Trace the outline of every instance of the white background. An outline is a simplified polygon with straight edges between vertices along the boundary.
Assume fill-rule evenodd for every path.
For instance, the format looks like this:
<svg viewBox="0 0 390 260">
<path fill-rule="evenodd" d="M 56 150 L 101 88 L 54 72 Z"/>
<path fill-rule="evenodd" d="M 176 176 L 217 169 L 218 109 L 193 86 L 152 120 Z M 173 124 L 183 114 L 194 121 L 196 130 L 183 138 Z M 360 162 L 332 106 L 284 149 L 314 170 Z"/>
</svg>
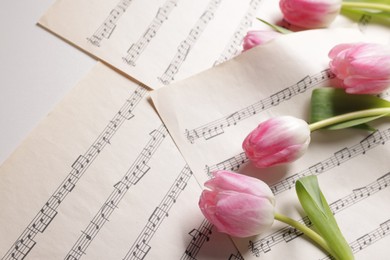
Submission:
<svg viewBox="0 0 390 260">
<path fill-rule="evenodd" d="M 37 21 L 55 0 L 25 1 L 3 0 L 0 3 L 0 122 L 0 165 L 10 155 L 36 125 L 41 121 L 66 94 L 96 63 L 94 59 L 37 25 Z"/>
</svg>

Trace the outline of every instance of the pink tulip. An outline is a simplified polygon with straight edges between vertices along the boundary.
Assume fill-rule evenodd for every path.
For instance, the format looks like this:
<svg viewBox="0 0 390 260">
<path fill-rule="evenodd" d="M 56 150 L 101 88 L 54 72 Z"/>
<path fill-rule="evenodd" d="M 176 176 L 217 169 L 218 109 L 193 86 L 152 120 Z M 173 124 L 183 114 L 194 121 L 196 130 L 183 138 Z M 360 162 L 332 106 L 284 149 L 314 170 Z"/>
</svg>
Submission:
<svg viewBox="0 0 390 260">
<path fill-rule="evenodd" d="M 340 12 L 342 0 L 280 0 L 279 5 L 282 12 L 286 21 L 294 25 L 304 28 L 321 28 L 329 26 Z"/>
<path fill-rule="evenodd" d="M 329 54 L 331 71 L 342 81 L 342 88 L 345 88 L 346 92 L 352 94 L 379 94 L 390 86 L 390 47 L 383 45 L 371 43 L 356 43 L 354 44 L 340 44 L 333 47 Z"/>
<path fill-rule="evenodd" d="M 256 167 L 262 168 L 286 163 L 291 162 L 302 156 L 307 149 L 310 142 L 310 132 L 309 125 L 303 120 L 290 116 L 281 116 L 279 117 L 271 118 L 259 124 L 257 128 L 252 131 L 245 139 L 242 146 L 248 158 L 254 163 Z"/>
<path fill-rule="evenodd" d="M 222 170 L 213 172 L 214 177 L 204 184 L 211 190 L 204 190 L 201 195 L 199 202 L 199 206 L 204 216 L 216 227 L 218 231 L 237 237 L 247 237 L 259 234 L 265 231 L 273 224 L 274 218 L 274 209 L 275 199 L 273 194 L 268 185 L 258 179 L 244 175 Z"/>
<path fill-rule="evenodd" d="M 251 30 L 253 31 L 248 31 L 246 36 L 244 37 L 243 42 L 243 47 L 244 51 L 248 50 L 254 47 L 265 43 L 281 35 L 281 33 L 275 31 L 255 30 Z"/>
</svg>

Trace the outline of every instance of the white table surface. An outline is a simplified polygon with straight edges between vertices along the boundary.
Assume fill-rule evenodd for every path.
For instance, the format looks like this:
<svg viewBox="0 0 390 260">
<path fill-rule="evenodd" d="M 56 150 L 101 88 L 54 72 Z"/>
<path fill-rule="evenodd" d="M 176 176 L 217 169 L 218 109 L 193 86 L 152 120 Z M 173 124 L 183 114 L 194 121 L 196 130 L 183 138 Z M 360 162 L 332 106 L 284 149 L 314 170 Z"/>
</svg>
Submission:
<svg viewBox="0 0 390 260">
<path fill-rule="evenodd" d="M 0 164 L 5 161 L 29 133 L 55 106 L 78 81 L 96 64 L 96 60 L 47 31 L 36 24 L 40 17 L 55 0 L 25 1 L 2 0 L 0 4 L 0 29 L 1 33 L 0 42 L 0 144 Z"/>
</svg>

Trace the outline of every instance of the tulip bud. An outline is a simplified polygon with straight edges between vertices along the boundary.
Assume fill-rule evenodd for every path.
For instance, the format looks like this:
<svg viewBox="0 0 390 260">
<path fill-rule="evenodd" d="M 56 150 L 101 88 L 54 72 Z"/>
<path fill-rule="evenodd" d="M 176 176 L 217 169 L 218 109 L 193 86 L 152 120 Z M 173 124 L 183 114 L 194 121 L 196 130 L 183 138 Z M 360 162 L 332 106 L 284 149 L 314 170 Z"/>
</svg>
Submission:
<svg viewBox="0 0 390 260">
<path fill-rule="evenodd" d="M 265 43 L 281 35 L 281 33 L 274 31 L 254 30 L 252 31 L 248 31 L 246 36 L 244 37 L 243 42 L 243 47 L 244 51 L 248 50 L 254 47 Z"/>
<path fill-rule="evenodd" d="M 321 28 L 329 26 L 340 12 L 341 8 L 342 0 L 280 0 L 279 5 L 282 12 L 286 21 L 294 25 L 304 28 L 308 28 L 312 29 L 317 28 Z"/>
<path fill-rule="evenodd" d="M 310 142 L 310 134 L 311 132 L 308 124 L 303 120 L 290 116 L 281 116 L 279 117 L 271 118 L 259 124 L 257 128 L 252 131 L 245 139 L 242 145 L 247 157 L 254 163 L 256 167 L 262 168 L 286 163 L 291 162 L 302 156 L 307 149 Z"/>
<path fill-rule="evenodd" d="M 328 55 L 331 60 L 329 65 L 331 70 L 342 82 L 342 88 L 345 88 L 346 92 L 352 94 L 379 94 L 390 86 L 390 46 L 371 43 L 356 43 L 354 44 L 339 44 L 332 48 Z"/>
<path fill-rule="evenodd" d="M 259 234 L 265 231 L 273 224 L 274 218 L 274 210 L 275 198 L 269 186 L 262 181 L 258 179 L 244 175 L 222 170 L 213 172 L 214 177 L 204 184 L 211 190 L 204 190 L 201 195 L 199 202 L 199 206 L 204 216 L 216 227 L 218 231 L 237 237 L 247 237 Z"/>
</svg>

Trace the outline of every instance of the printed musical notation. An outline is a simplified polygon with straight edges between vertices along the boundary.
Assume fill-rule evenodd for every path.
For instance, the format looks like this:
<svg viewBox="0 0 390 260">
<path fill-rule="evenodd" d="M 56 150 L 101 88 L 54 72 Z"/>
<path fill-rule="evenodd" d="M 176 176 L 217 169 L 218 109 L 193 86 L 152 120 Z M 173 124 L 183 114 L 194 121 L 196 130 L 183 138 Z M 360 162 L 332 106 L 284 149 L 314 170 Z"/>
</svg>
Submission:
<svg viewBox="0 0 390 260">
<path fill-rule="evenodd" d="M 176 6 L 179 0 L 167 0 L 162 7 L 158 9 L 157 13 L 153 20 L 140 39 L 135 43 L 131 45 L 127 52 L 128 54 L 122 59 L 128 64 L 134 66 L 136 61 L 147 46 L 150 42 L 156 35 L 159 29 L 162 25 L 168 18 L 169 15 Z"/>
<path fill-rule="evenodd" d="M 190 243 L 187 247 L 184 253 L 180 259 L 183 260 L 195 260 L 199 252 L 205 243 L 210 241 L 212 238 L 212 233 L 213 225 L 209 223 L 206 219 L 204 219 L 199 227 L 197 228 L 192 229 L 188 234 L 192 237 L 192 239 Z M 244 260 L 244 259 L 239 251 L 238 251 L 234 253 L 230 253 L 228 260 Z"/>
<path fill-rule="evenodd" d="M 201 35 L 204 30 L 209 22 L 213 19 L 218 8 L 222 0 L 211 0 L 208 5 L 206 9 L 200 17 L 193 28 L 190 31 L 186 39 L 181 42 L 174 57 L 166 69 L 162 76 L 157 78 L 165 85 L 169 84 L 170 82 L 174 80 L 174 76 L 178 73 L 180 67 L 185 60 L 191 49 Z"/>
<path fill-rule="evenodd" d="M 122 59 L 128 64 L 134 66 L 136 61 L 150 42 L 156 35 L 159 29 L 177 4 L 178 0 L 169 0 L 160 8 L 159 8 L 157 13 L 153 20 L 140 39 L 129 48 L 127 52 L 128 54 Z M 252 0 L 249 4 L 249 8 L 244 16 L 241 20 L 230 41 L 214 65 L 217 65 L 232 58 L 241 52 L 242 41 L 249 27 L 251 26 L 256 14 L 257 9 L 260 3 L 260 0 Z M 194 44 L 196 40 L 196 37 L 200 36 L 201 32 L 200 31 L 206 24 L 202 23 L 203 27 L 197 26 L 201 19 L 192 30 L 185 41 L 189 41 Z M 176 57 L 183 55 L 182 49 L 185 45 L 184 44 L 179 46 L 178 50 L 180 54 L 176 55 Z M 191 47 L 190 46 L 189 50 L 183 53 L 188 53 Z"/>
<path fill-rule="evenodd" d="M 352 193 L 334 202 L 329 204 L 331 211 L 335 214 L 379 192 L 384 190 L 390 186 L 390 172 L 389 172 L 366 186 L 353 190 Z M 298 237 L 302 235 L 303 233 L 291 227 L 285 227 L 267 236 L 256 241 L 249 241 L 248 247 L 251 251 L 254 256 L 259 257 L 261 253 L 265 253 L 270 252 L 272 247 L 282 242 L 286 242 L 287 243 Z M 307 216 L 298 221 L 307 226 L 311 226 L 312 224 L 309 218 Z"/>
<path fill-rule="evenodd" d="M 93 56 L 103 60 L 124 73 L 154 89 L 159 88 L 175 80 L 180 80 L 228 60 L 241 52 L 243 37 L 251 26 L 258 12 L 261 0 L 247 0 L 231 3 L 224 2 L 220 0 L 200 0 L 195 11 L 192 3 L 178 0 L 168 0 L 150 3 L 135 2 L 131 0 L 121 0 L 117 4 L 115 0 L 110 0 L 102 5 L 90 0 L 86 0 L 81 4 L 76 0 L 58 0 L 40 20 L 40 24 L 76 45 Z M 209 42 L 218 42 L 219 47 L 209 48 Z M 158 36 L 159 44 L 151 44 Z M 72 9 L 76 12 L 63 14 Z M 97 24 L 96 28 L 91 28 L 91 24 Z M 109 15 L 103 17 L 94 13 Z M 164 45 L 164 52 L 160 51 Z"/>
<path fill-rule="evenodd" d="M 249 4 L 248 10 L 244 16 L 241 20 L 230 41 L 225 48 L 219 58 L 215 61 L 214 66 L 215 66 L 229 60 L 240 53 L 242 49 L 242 42 L 248 30 L 248 28 L 252 26 L 252 23 L 256 15 L 257 10 L 261 0 L 252 0 Z"/>
<path fill-rule="evenodd" d="M 347 36 L 344 32 L 336 35 L 332 33 L 325 44 L 310 32 L 302 36 L 306 40 L 305 45 L 310 46 L 314 45 L 321 49 L 321 55 L 313 52 L 308 59 L 307 48 L 300 48 L 295 34 L 282 37 L 272 42 L 268 46 L 281 46 L 282 53 L 275 53 L 265 48 L 254 49 L 251 56 L 245 54 L 232 61 L 180 82 L 153 92 L 152 98 L 157 109 L 194 174 L 200 180 L 206 180 L 211 177 L 210 173 L 215 170 L 222 169 L 240 172 L 244 174 L 256 175 L 257 171 L 253 165 L 245 165 L 248 161 L 244 153 L 240 153 L 242 141 L 242 132 L 257 121 L 253 113 L 259 113 L 267 107 L 270 114 L 283 114 L 287 111 L 298 117 L 306 116 L 309 88 L 327 85 L 334 77 L 327 69 L 328 56 L 323 54 L 328 52 L 329 48 L 340 42 L 361 37 L 357 35 Z M 324 180 L 324 186 L 332 193 L 338 186 L 342 195 L 332 198 L 334 211 L 344 209 L 350 201 L 358 205 L 343 212 L 343 217 L 354 219 L 350 212 L 369 203 L 368 197 L 378 190 L 374 185 L 370 191 L 363 188 L 353 190 L 354 187 L 361 187 L 361 181 L 367 178 L 367 168 L 371 166 L 372 174 L 382 173 L 384 167 L 389 168 L 389 163 L 381 156 L 389 151 L 390 128 L 388 123 L 384 122 L 380 129 L 363 138 L 364 132 L 359 132 L 355 135 L 347 135 L 344 131 L 339 135 L 332 131 L 331 138 L 335 138 L 334 142 L 326 142 L 326 134 L 321 133 L 317 144 L 325 147 L 312 147 L 312 153 L 293 164 L 271 170 L 271 174 L 275 172 L 281 175 L 267 176 L 268 170 L 259 170 L 258 178 L 264 178 L 272 184 L 270 189 L 280 198 L 278 205 L 294 205 L 294 199 L 289 195 L 299 178 L 308 175 L 320 175 Z M 268 82 L 264 86 L 281 86 L 259 98 L 253 99 L 262 89 L 257 88 L 259 77 L 257 70 L 266 70 L 263 63 L 257 63 L 262 58 L 275 62 L 274 66 L 290 77 Z M 206 249 L 212 244 L 205 237 L 212 241 L 206 230 L 203 236 L 198 237 L 199 242 L 188 246 L 186 260 L 198 254 L 199 248 Z M 296 252 L 302 241 L 284 245 L 263 256 L 270 259 L 277 255 L 282 259 L 289 258 L 289 249 Z M 252 259 L 256 258 L 248 249 L 248 240 L 232 239 L 245 258 Z M 305 68 L 294 69 L 294 64 L 286 66 L 285 61 L 289 55 L 293 55 L 294 63 L 302 57 Z M 291 230 L 282 240 L 291 239 L 300 233 Z M 212 122 L 197 128 L 193 128 L 191 122 Z M 310 259 L 315 252 L 308 250 L 306 257 Z M 344 182 L 351 186 L 347 189 L 339 184 Z M 195 232 L 203 230 L 201 226 L 190 231 Z M 238 125 L 234 131 L 225 127 Z M 231 113 L 245 107 L 245 113 L 240 111 Z M 352 191 L 352 196 L 344 198 L 344 196 Z M 208 142 L 197 140 L 202 138 L 206 140 L 213 139 Z M 279 54 L 280 64 L 275 58 Z M 256 101 L 268 97 L 261 103 Z M 382 203 L 380 196 L 374 196 Z M 372 213 L 364 212 L 364 217 Z M 213 120 L 223 117 L 219 122 Z M 247 122 L 238 123 L 247 118 Z M 296 254 L 293 258 L 300 259 Z M 248 66 L 248 70 L 241 68 Z M 243 95 L 240 99 L 236 95 Z M 227 135 L 220 135 L 225 131 Z M 232 106 L 236 108 L 229 111 Z M 253 74 L 249 72 L 253 68 Z M 338 200 L 341 196 L 344 200 Z M 264 243 L 263 248 L 268 247 Z M 292 82 L 291 77 L 295 78 Z"/>
<path fill-rule="evenodd" d="M 204 138 L 204 140 L 208 140 L 224 133 L 224 129 L 237 125 L 240 122 L 270 108 L 278 105 L 283 102 L 288 100 L 297 95 L 303 93 L 307 90 L 314 87 L 319 84 L 335 77 L 328 69 L 314 75 L 305 77 L 297 83 L 253 104 L 233 113 L 227 116 L 193 129 L 186 129 L 184 134 L 187 140 L 192 144 L 199 138 Z"/>
<path fill-rule="evenodd" d="M 362 236 L 349 244 L 354 254 L 379 241 L 385 237 L 390 234 L 390 219 L 389 219 L 384 222 L 380 224 L 378 228 Z M 320 259 L 321 260 L 334 259 L 329 255 L 325 257 Z"/>
<path fill-rule="evenodd" d="M 213 225 L 205 219 L 201 222 L 200 227 L 192 229 L 188 234 L 192 237 L 190 244 L 187 247 L 184 253 L 180 259 L 183 260 L 192 260 L 197 259 L 197 256 L 199 252 L 206 242 L 209 242 L 212 238 L 212 233 Z M 229 254 L 228 260 L 244 260 L 244 259 L 238 250 L 237 252 Z"/>
<path fill-rule="evenodd" d="M 289 190 L 294 187 L 296 181 L 300 178 L 309 175 L 318 175 L 333 168 L 342 164 L 359 155 L 363 155 L 370 150 L 380 145 L 383 145 L 390 140 L 390 129 L 378 130 L 369 135 L 357 144 L 353 145 L 350 147 L 346 147 L 336 152 L 330 157 L 320 162 L 315 164 L 300 172 L 292 175 L 270 186 L 271 189 L 275 195 L 283 192 Z M 239 169 L 242 164 L 246 163 L 249 159 L 246 157 L 244 151 L 238 155 L 217 164 L 205 167 L 205 173 L 210 177 L 212 171 L 219 170 L 228 170 L 235 171 Z"/>
<path fill-rule="evenodd" d="M 132 0 L 120 0 L 120 2 L 116 5 L 114 9 L 111 10 L 108 16 L 103 23 L 95 32 L 91 37 L 87 38 L 88 42 L 92 44 L 97 47 L 100 47 L 101 42 L 104 38 L 109 39 L 116 27 L 116 25 L 119 19 L 122 15 L 124 13 L 125 13 L 130 4 L 131 4 Z"/>
<path fill-rule="evenodd" d="M 146 92 L 145 88 L 139 86 L 126 101 L 124 105 L 120 109 L 85 153 L 77 158 L 71 166 L 71 171 L 62 182 L 27 227 L 18 238 L 2 259 L 6 260 L 11 259 L 24 259 L 30 252 L 37 243 L 33 240 L 38 233 L 43 233 L 57 215 L 57 210 L 69 193 L 73 190 L 80 179 L 107 144 L 110 144 L 110 140 L 120 128 L 124 122 L 129 120 L 134 117 L 133 111 Z"/>
<path fill-rule="evenodd" d="M 240 167 L 240 166 L 249 161 L 249 160 L 245 153 L 243 152 L 233 157 L 211 166 L 206 165 L 205 167 L 205 171 L 208 177 L 211 178 L 212 176 L 212 172 L 216 170 L 224 170 L 237 171 Z"/>
<path fill-rule="evenodd" d="M 192 238 L 191 242 L 187 247 L 186 251 L 185 252 L 181 258 L 181 260 L 191 259 L 195 259 L 196 256 L 205 242 L 209 241 L 212 231 L 213 225 L 205 219 L 204 219 L 199 227 L 191 230 L 189 234 Z"/>
<path fill-rule="evenodd" d="M 154 154 L 168 133 L 164 125 L 162 125 L 157 129 L 150 132 L 151 138 L 128 170 L 119 182 L 114 185 L 114 189 L 95 216 L 88 225 L 65 258 L 66 260 L 80 259 L 85 254 L 87 249 L 103 226 L 108 221 L 110 216 L 117 207 L 132 185 L 136 185 L 150 169 L 148 163 L 152 158 Z M 156 214 L 167 213 L 160 208 L 155 208 L 160 212 L 156 212 Z"/>
<path fill-rule="evenodd" d="M 229 258 L 227 259 L 230 260 L 244 260 L 243 256 L 239 253 L 241 252 L 237 252 L 236 254 L 231 254 Z"/>
<path fill-rule="evenodd" d="M 124 259 L 145 259 L 146 256 L 151 248 L 149 245 L 149 243 L 153 237 L 158 228 L 166 217 L 168 217 L 169 212 L 173 205 L 175 204 L 181 193 L 185 188 L 189 179 L 192 177 L 192 173 L 187 164 L 182 170 L 169 190 L 163 198 L 159 205 L 157 206 L 152 214 L 149 218 L 147 223 L 139 235 L 129 251 L 126 255 Z"/>
</svg>

